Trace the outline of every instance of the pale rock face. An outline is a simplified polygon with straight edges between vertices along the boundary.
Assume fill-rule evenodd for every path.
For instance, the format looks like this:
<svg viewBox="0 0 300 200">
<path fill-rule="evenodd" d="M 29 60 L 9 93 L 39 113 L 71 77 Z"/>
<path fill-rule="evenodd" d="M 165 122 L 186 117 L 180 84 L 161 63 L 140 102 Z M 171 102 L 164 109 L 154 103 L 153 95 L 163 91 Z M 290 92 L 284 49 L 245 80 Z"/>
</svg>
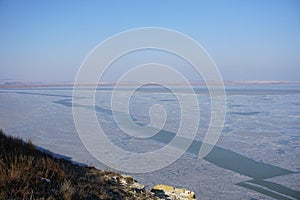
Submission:
<svg viewBox="0 0 300 200">
<path fill-rule="evenodd" d="M 196 199 L 195 194 L 194 192 L 184 188 L 176 188 L 171 186 L 160 184 L 159 185 L 155 185 L 151 191 L 154 195 L 154 196 L 160 200 L 192 200 Z M 126 175 L 122 175 L 119 177 L 115 177 L 121 184 L 132 189 L 137 193 L 145 193 L 146 191 L 145 186 L 141 184 L 140 184 L 130 176 Z"/>
<path fill-rule="evenodd" d="M 127 186 L 133 189 L 137 193 L 142 193 L 146 192 L 145 186 L 141 184 L 137 183 L 138 182 L 131 177 L 132 176 L 125 175 L 121 175 L 121 176 L 120 180 L 119 180 L 122 185 Z"/>
<path fill-rule="evenodd" d="M 196 199 L 195 194 L 194 192 L 184 188 L 176 188 L 171 186 L 165 185 L 159 184 L 161 185 L 155 185 L 151 191 L 157 195 L 160 199 L 175 200 L 191 200 Z"/>
</svg>

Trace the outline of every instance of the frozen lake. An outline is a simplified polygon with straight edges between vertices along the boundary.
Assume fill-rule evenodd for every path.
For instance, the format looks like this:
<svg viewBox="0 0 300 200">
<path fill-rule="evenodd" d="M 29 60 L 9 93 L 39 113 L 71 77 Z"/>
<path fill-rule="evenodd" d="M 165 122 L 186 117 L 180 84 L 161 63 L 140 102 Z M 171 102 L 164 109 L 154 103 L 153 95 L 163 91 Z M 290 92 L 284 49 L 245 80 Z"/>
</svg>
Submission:
<svg viewBox="0 0 300 200">
<path fill-rule="evenodd" d="M 154 172 L 133 175 L 139 182 L 149 187 L 159 183 L 188 188 L 196 192 L 196 196 L 202 199 L 300 199 L 300 85 L 282 84 L 275 84 L 271 85 L 261 85 L 227 86 L 226 91 L 227 95 L 225 124 L 220 138 L 217 144 L 207 157 L 201 160 L 197 157 L 199 149 L 210 120 L 210 98 L 204 87 L 195 88 L 200 108 L 200 120 L 198 132 L 195 140 L 185 154 L 169 166 Z M 92 157 L 82 144 L 76 131 L 72 113 L 72 88 L 46 88 L 0 89 L 0 127 L 8 134 L 32 140 L 38 146 L 68 157 L 76 162 L 85 163 L 103 169 L 111 170 Z M 140 125 L 146 125 L 149 121 L 148 111 L 151 105 L 156 104 L 163 105 L 168 116 L 163 131 L 148 139 L 137 139 L 123 133 L 115 124 L 110 105 L 111 87 L 98 88 L 95 96 L 97 117 L 107 136 L 114 144 L 128 151 L 139 152 L 147 152 L 161 148 L 173 138 L 179 125 L 180 115 L 180 107 L 175 96 L 162 88 L 149 87 L 143 88 L 134 94 L 130 102 L 130 111 L 135 122 Z"/>
</svg>

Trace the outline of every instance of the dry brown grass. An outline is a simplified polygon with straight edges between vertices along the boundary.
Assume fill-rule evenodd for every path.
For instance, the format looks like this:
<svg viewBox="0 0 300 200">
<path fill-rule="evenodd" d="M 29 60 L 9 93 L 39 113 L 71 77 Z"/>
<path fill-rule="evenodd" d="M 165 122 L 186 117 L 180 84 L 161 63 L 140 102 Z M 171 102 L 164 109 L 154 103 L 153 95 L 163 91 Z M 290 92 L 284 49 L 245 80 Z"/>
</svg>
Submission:
<svg viewBox="0 0 300 200">
<path fill-rule="evenodd" d="M 54 158 L 55 157 L 37 150 L 30 140 L 26 143 L 20 139 L 7 136 L 0 129 L 0 199 L 82 199 L 156 199 L 149 192 L 141 193 L 136 193 L 130 188 L 123 185 L 119 182 L 116 182 L 112 177 L 121 177 L 117 173 L 98 170 L 92 167 L 84 167 L 76 165 L 66 160 Z"/>
</svg>

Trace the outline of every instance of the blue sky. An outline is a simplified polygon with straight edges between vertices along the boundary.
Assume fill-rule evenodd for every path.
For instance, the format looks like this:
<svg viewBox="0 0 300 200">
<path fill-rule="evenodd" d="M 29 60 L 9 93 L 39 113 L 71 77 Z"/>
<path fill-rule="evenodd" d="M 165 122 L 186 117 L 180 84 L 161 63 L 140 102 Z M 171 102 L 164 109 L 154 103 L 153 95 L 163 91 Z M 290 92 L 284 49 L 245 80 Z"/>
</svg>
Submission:
<svg viewBox="0 0 300 200">
<path fill-rule="evenodd" d="M 300 80 L 300 0 L 247 0 L 173 1 L 169 0 L 163 1 L 73 1 L 33 1 L 1 0 L 0 7 L 0 79 L 8 78 L 32 81 L 73 81 L 80 64 L 90 51 L 99 43 L 110 36 L 129 29 L 144 27 L 160 27 L 173 29 L 184 33 L 193 38 L 205 48 L 218 66 L 224 80 Z"/>
</svg>

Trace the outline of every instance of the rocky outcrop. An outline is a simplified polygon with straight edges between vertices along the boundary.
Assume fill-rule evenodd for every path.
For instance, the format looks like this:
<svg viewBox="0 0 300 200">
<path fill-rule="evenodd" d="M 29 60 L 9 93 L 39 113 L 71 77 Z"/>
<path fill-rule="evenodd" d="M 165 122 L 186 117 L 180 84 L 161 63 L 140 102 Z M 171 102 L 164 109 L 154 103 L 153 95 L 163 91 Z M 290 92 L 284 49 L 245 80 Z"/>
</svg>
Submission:
<svg viewBox="0 0 300 200">
<path fill-rule="evenodd" d="M 132 176 L 125 175 L 121 175 L 120 183 L 125 186 L 129 187 L 130 188 L 137 193 L 145 193 L 146 191 L 145 186 L 141 184 L 137 183 L 138 182 L 131 177 Z"/>
<path fill-rule="evenodd" d="M 195 194 L 194 192 L 184 188 L 176 188 L 171 186 L 160 184 L 159 185 L 155 185 L 151 191 L 152 195 L 158 199 L 163 200 L 192 200 L 196 199 Z M 141 194 L 146 193 L 147 190 L 146 190 L 144 185 L 140 184 L 130 176 L 126 175 L 122 175 L 119 177 L 115 177 L 116 181 L 117 181 L 121 183 L 121 185 L 125 186 L 135 193 L 137 193 Z"/>
<path fill-rule="evenodd" d="M 161 185 L 155 185 L 151 191 L 152 192 L 160 199 L 171 200 L 191 200 L 196 199 L 195 194 L 194 192 L 184 188 L 176 188 L 171 186 L 165 185 L 159 184 Z"/>
</svg>

